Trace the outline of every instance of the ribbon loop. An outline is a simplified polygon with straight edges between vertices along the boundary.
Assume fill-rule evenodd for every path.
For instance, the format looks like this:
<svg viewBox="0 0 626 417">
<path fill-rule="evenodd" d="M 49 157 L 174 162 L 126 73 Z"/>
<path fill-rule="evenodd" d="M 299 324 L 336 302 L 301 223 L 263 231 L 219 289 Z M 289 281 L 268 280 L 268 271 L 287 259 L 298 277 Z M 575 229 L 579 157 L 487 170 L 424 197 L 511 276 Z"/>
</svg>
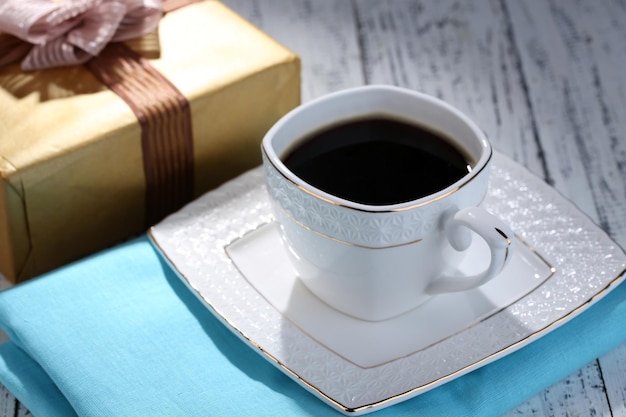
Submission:
<svg viewBox="0 0 626 417">
<path fill-rule="evenodd" d="M 53 67 L 81 64 L 98 55 L 109 42 L 129 40 L 140 37 L 154 30 L 163 14 L 162 0 L 66 0 L 58 2 L 47 0 L 4 0 L 0 5 L 0 32 L 11 35 L 33 46 L 25 54 L 26 46 L 22 43 L 14 43 L 13 48 L 19 48 L 16 52 L 10 51 L 10 58 L 0 58 L 0 64 L 6 64 L 23 58 L 21 66 L 23 70 L 34 70 Z M 4 43 L 1 49 L 6 49 L 8 44 Z"/>
</svg>

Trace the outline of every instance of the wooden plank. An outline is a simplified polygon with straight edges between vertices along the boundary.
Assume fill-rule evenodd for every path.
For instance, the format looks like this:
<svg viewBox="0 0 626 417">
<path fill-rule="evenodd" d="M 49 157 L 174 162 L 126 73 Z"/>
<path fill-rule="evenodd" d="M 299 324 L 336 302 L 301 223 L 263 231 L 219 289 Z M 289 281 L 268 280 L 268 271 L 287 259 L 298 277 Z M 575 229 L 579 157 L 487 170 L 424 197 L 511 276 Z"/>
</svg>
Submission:
<svg viewBox="0 0 626 417">
<path fill-rule="evenodd" d="M 545 153 L 550 176 L 555 186 L 571 199 L 616 239 L 622 246 L 626 246 L 626 125 L 626 74 L 626 28 L 623 23 L 626 18 L 626 8 L 609 0 L 600 2 L 580 1 L 564 2 L 553 1 L 529 2 L 509 1 L 507 7 L 514 23 L 514 36 L 521 55 L 524 72 L 528 81 L 530 98 L 542 147 Z"/>
<path fill-rule="evenodd" d="M 6 289 L 12 285 L 9 281 L 4 275 L 0 274 L 0 290 Z"/>
<path fill-rule="evenodd" d="M 4 386 L 0 385 L 0 416 L 5 417 L 22 417 L 33 416 L 24 406 L 22 406 L 19 402 Z"/>
<path fill-rule="evenodd" d="M 369 83 L 389 83 L 418 90 L 444 99 L 470 116 L 485 132 L 497 149 L 507 154 L 540 176 L 544 175 L 541 152 L 536 143 L 535 132 L 521 77 L 519 62 L 511 42 L 507 19 L 498 1 L 463 2 L 430 0 L 420 1 L 406 0 L 387 2 L 372 0 L 355 1 L 360 28 L 360 42 L 362 46 L 366 78 Z"/>
<path fill-rule="evenodd" d="M 606 405 L 606 397 L 603 385 L 597 383 L 600 372 L 599 364 L 595 361 L 589 365 L 575 372 L 557 384 L 545 390 L 530 400 L 502 416 L 506 417 L 525 416 L 529 417 L 550 416 L 610 416 L 611 411 Z"/>
<path fill-rule="evenodd" d="M 610 352 L 599 359 L 601 367 L 603 380 L 605 384 L 605 389 L 608 397 L 611 410 L 614 417 L 622 416 L 626 416 L 626 344 L 623 344 L 621 347 Z"/>
<path fill-rule="evenodd" d="M 223 0 L 225 4 L 256 25 L 269 35 L 293 51 L 300 55 L 302 62 L 302 101 L 304 102 L 327 93 L 346 88 L 360 85 L 364 83 L 352 2 L 331 0 Z"/>
<path fill-rule="evenodd" d="M 626 104 L 626 25 L 626 4 L 610 0 L 593 2 L 579 0 L 567 2 L 549 1 L 532 3 L 512 1 L 506 3 L 514 26 L 514 37 L 519 47 L 524 70 L 528 77 L 530 100 L 537 123 L 541 143 L 544 148 L 550 176 L 555 186 L 570 198 L 613 237 L 622 247 L 626 247 Z M 626 412 L 626 343 L 600 360 L 602 377 L 611 410 L 617 415 Z"/>
<path fill-rule="evenodd" d="M 15 408 L 15 402 L 14 398 L 3 385 L 0 384 L 0 416 L 13 416 Z"/>
<path fill-rule="evenodd" d="M 605 390 L 601 382 L 601 371 L 597 360 L 573 373 L 558 383 L 546 389 L 537 395 L 509 412 L 505 413 L 502 417 L 516 417 L 523 416 L 530 417 L 553 416 L 611 416 L 611 410 L 608 406 Z"/>
</svg>

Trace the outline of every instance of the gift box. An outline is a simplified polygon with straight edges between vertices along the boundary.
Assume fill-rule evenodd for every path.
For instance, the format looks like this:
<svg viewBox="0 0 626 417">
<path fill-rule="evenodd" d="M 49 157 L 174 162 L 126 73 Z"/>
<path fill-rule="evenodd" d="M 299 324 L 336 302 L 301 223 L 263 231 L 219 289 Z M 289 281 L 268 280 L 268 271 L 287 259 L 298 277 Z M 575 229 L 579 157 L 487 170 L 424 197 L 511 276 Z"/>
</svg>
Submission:
<svg viewBox="0 0 626 417">
<path fill-rule="evenodd" d="M 130 65 L 141 61 L 141 51 L 130 53 L 130 63 L 115 63 L 119 53 L 113 47 L 87 64 L 23 72 L 18 62 L 0 69 L 0 272 L 14 282 L 19 282 L 136 235 L 188 201 L 244 171 L 260 163 L 260 140 L 272 124 L 300 102 L 299 58 L 217 1 L 201 1 L 168 11 L 158 24 L 159 58 L 149 60 L 151 79 L 138 79 Z M 174 121 L 163 120 L 162 114 L 146 115 L 126 100 L 124 85 L 134 83 L 143 91 L 135 101 L 152 103 L 168 85 L 183 95 L 165 99 L 182 102 L 165 111 L 174 114 Z M 114 65 L 121 66 L 121 71 L 106 72 Z M 156 136 L 156 142 L 148 142 L 147 137 Z M 184 117 L 185 105 L 191 120 Z"/>
</svg>

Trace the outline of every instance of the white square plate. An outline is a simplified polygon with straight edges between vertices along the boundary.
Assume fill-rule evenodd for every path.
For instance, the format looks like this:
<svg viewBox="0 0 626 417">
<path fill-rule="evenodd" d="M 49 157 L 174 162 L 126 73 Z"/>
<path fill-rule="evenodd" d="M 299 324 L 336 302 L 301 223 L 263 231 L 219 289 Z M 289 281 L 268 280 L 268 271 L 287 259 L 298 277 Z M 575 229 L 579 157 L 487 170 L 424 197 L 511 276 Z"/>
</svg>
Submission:
<svg viewBox="0 0 626 417">
<path fill-rule="evenodd" d="M 546 334 L 581 313 L 622 281 L 625 277 L 626 255 L 622 249 L 569 202 L 524 168 L 500 154 L 495 153 L 489 193 L 482 205 L 509 224 L 518 237 L 517 251 L 511 263 L 497 278 L 476 290 L 439 296 L 405 315 L 382 322 L 365 322 L 343 315 L 321 302 L 301 285 L 291 270 L 279 239 L 260 168 L 251 171 L 198 199 L 150 230 L 152 240 L 187 285 L 221 321 L 245 342 L 298 383 L 335 409 L 350 415 L 365 414 L 413 397 L 510 353 Z M 470 250 L 477 253 L 485 249 L 475 242 Z M 474 268 L 469 260 L 461 268 Z"/>
</svg>

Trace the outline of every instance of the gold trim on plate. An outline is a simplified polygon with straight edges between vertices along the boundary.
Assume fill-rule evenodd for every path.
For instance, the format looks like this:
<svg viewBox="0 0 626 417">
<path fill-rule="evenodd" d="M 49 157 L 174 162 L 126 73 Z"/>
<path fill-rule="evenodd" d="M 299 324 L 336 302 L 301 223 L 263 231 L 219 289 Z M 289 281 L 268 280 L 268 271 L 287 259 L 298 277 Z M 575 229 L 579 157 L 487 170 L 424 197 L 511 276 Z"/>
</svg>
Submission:
<svg viewBox="0 0 626 417">
<path fill-rule="evenodd" d="M 358 412 L 376 406 L 382 405 L 445 381 L 451 379 L 469 369 L 481 364 L 486 364 L 493 358 L 507 351 L 514 350 L 519 346 L 524 344 L 528 341 L 538 338 L 563 324 L 580 313 L 620 282 L 622 277 L 626 274 L 626 268 L 621 273 L 598 292 L 589 299 L 563 316 L 542 328 L 507 346 L 453 372 L 428 383 L 414 388 L 405 392 L 374 403 L 350 409 L 344 408 L 345 412 Z"/>
<path fill-rule="evenodd" d="M 260 292 L 255 287 L 240 269 L 234 260 L 226 249 L 240 240 L 245 238 L 250 234 L 270 224 L 271 223 L 262 223 L 245 234 L 232 240 L 224 246 L 224 251 L 232 263 L 239 273 L 266 301 L 270 305 L 284 318 L 319 345 L 322 346 L 344 360 L 361 369 L 372 369 L 405 358 L 422 351 L 428 349 L 477 325 L 492 317 L 512 305 L 547 281 L 556 273 L 557 269 L 532 247 L 519 237 L 516 238 L 523 244 L 549 269 L 550 273 L 545 277 L 531 290 L 523 294 L 508 304 L 494 311 L 465 327 L 430 344 L 411 352 L 383 362 L 370 366 L 362 366 L 354 362 L 345 356 L 340 354 L 313 336 L 307 331 L 293 321 L 286 315 L 277 308 Z"/>
<path fill-rule="evenodd" d="M 505 352 L 512 351 L 531 340 L 539 338 L 574 317 L 607 293 L 620 282 L 626 273 L 626 268 L 622 271 L 604 287 L 597 292 L 588 300 L 564 315 L 540 329 L 505 347 L 452 372 L 427 383 L 413 388 L 404 392 L 376 402 L 353 408 L 343 405 L 303 378 L 256 342 L 240 329 L 219 310 L 177 269 L 160 245 L 150 229 L 148 234 L 154 244 L 170 266 L 182 279 L 187 286 L 212 310 L 217 318 L 233 330 L 236 335 L 246 341 L 268 359 L 274 363 L 292 378 L 298 381 L 317 393 L 331 404 L 347 413 L 357 413 L 375 407 L 381 406 L 405 397 L 410 397 L 415 393 L 455 378 L 469 369 L 488 362 Z M 465 331 L 485 321 L 504 310 L 535 290 L 553 276 L 557 271 L 556 267 L 552 265 L 533 247 L 517 236 L 518 240 L 522 242 L 543 262 L 549 267 L 550 273 L 537 287 L 506 306 L 496 311 L 461 330 L 417 351 L 375 366 L 373 368 L 410 356 L 418 352 L 429 348 L 440 342 Z M 228 259 L 232 260 L 226 251 L 227 247 L 243 237 L 237 237 L 221 248 Z M 275 310 L 284 318 L 295 325 L 292 321 L 272 305 Z M 336 353 L 320 342 L 313 338 L 317 344 L 336 354 Z M 248 232 L 250 232 L 269 224 L 263 223 Z M 353 363 L 342 356 L 337 355 L 348 362 Z M 307 332 L 297 326 L 304 333 L 311 337 Z M 241 272 L 233 262 L 236 270 L 241 274 Z"/>
</svg>

